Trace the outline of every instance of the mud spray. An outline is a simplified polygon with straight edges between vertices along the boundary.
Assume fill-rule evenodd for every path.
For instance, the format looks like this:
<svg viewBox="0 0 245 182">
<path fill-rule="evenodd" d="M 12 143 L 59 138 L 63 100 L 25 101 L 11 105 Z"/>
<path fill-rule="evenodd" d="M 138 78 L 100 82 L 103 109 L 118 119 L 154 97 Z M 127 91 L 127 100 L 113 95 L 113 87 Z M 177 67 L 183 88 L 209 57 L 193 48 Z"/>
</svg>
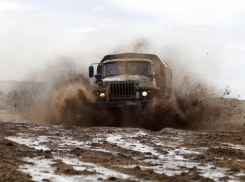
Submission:
<svg viewBox="0 0 245 182">
<path fill-rule="evenodd" d="M 139 127 L 156 131 L 160 130 L 165 127 L 169 127 L 185 129 L 213 131 L 244 131 L 244 118 L 239 117 L 237 113 L 240 113 L 240 101 L 233 99 L 225 99 L 224 96 L 229 93 L 226 89 L 222 95 L 217 94 L 217 90 L 195 75 L 192 75 L 187 71 L 178 63 L 170 57 L 165 60 L 169 63 L 173 73 L 173 92 L 172 97 L 168 100 L 155 100 L 151 106 L 144 108 L 137 108 L 133 111 L 127 108 L 123 108 L 116 110 L 96 110 L 91 107 L 91 104 L 94 100 L 91 90 L 92 90 L 91 81 L 87 77 L 87 73 L 79 74 L 75 71 L 69 70 L 64 71 L 50 81 L 44 83 L 40 83 L 27 87 L 19 88 L 9 94 L 8 99 L 9 106 L 19 111 L 24 119 L 28 122 L 42 124 L 54 124 L 67 123 L 71 125 L 76 125 L 84 127 L 97 126 L 111 126 L 134 127 Z M 149 49 L 149 42 L 145 39 L 134 42 L 131 46 L 119 46 L 113 52 L 143 52 Z M 70 64 L 73 61 L 69 60 Z"/>
</svg>

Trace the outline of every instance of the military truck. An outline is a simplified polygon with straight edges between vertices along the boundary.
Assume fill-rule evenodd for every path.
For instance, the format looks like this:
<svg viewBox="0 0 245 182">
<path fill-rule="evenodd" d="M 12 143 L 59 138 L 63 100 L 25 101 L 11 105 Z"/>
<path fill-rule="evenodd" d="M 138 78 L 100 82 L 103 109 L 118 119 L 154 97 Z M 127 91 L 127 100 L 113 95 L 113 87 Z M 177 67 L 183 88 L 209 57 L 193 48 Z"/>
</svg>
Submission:
<svg viewBox="0 0 245 182">
<path fill-rule="evenodd" d="M 152 54 L 132 53 L 122 53 L 120 54 L 115 54 L 107 55 L 98 63 L 91 64 L 89 67 L 89 77 L 94 79 L 93 85 L 96 102 L 93 103 L 93 107 L 98 108 L 116 108 L 122 106 L 146 106 L 150 104 L 154 98 L 159 99 L 165 99 L 171 96 L 172 80 L 172 72 L 170 68 L 167 63 L 156 55 Z M 97 73 L 98 74 L 94 75 L 94 64 L 98 64 L 97 67 Z"/>
</svg>

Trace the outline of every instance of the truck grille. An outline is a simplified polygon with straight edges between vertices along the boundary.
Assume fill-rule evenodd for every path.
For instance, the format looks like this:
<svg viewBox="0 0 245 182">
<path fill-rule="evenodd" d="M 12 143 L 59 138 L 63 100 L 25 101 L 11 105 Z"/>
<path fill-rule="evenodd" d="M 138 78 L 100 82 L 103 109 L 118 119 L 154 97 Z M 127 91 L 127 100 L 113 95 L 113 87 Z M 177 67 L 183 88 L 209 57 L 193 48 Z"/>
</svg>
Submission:
<svg viewBox="0 0 245 182">
<path fill-rule="evenodd" d="M 110 86 L 110 92 L 111 96 L 121 98 L 128 98 L 133 96 L 131 95 L 135 95 L 134 84 L 135 83 L 111 83 Z"/>
</svg>

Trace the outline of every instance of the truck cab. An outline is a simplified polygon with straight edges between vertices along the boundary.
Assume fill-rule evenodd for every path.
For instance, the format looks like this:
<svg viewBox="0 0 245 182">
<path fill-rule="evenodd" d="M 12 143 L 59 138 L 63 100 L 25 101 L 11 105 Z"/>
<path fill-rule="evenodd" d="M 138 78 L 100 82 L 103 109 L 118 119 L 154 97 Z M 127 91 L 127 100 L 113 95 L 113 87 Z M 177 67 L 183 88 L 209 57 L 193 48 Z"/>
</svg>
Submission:
<svg viewBox="0 0 245 182">
<path fill-rule="evenodd" d="M 96 102 L 92 104 L 95 107 L 118 107 L 122 105 L 131 106 L 146 106 L 150 104 L 154 98 L 166 98 L 166 91 L 165 84 L 158 84 L 156 79 L 160 76 L 156 73 L 161 71 L 156 68 L 158 68 L 157 64 L 155 60 L 145 54 L 133 53 L 125 53 L 121 54 L 108 55 L 104 57 L 97 67 L 97 73 L 98 74 L 94 75 L 94 69 L 92 65 L 89 68 L 89 77 L 94 77 L 94 91 Z M 166 75 L 162 75 L 162 79 L 164 79 Z"/>
</svg>

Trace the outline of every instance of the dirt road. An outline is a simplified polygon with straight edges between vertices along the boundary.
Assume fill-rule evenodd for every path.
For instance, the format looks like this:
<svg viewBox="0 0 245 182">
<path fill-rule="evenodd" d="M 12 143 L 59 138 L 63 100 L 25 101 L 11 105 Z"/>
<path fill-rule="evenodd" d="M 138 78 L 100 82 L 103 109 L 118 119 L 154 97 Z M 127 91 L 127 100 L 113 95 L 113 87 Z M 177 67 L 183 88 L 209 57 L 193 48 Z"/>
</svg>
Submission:
<svg viewBox="0 0 245 182">
<path fill-rule="evenodd" d="M 158 132 L 154 132 L 137 128 L 124 128 L 96 127 L 82 128 L 66 124 L 54 125 L 41 125 L 7 122 L 0 122 L 0 148 L 0 181 L 112 181 L 110 180 L 118 181 L 240 181 L 245 180 L 245 137 L 244 133 L 225 132 L 217 133 L 178 130 L 166 128 Z"/>
</svg>

